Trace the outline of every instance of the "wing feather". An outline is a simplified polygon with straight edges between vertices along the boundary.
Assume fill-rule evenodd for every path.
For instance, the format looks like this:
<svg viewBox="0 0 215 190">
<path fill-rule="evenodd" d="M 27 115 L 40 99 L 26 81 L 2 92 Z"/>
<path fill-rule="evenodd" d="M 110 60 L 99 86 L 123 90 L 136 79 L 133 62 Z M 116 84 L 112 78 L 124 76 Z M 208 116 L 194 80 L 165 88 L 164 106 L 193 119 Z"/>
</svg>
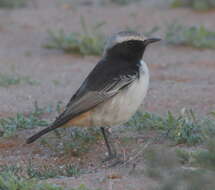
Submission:
<svg viewBox="0 0 215 190">
<path fill-rule="evenodd" d="M 71 119 L 76 116 L 87 111 L 88 111 L 97 105 L 109 99 L 117 94 L 124 88 L 128 86 L 135 80 L 138 78 L 138 72 L 134 71 L 135 72 L 129 72 L 131 71 L 126 72 L 123 70 L 124 72 L 109 70 L 105 70 L 105 63 L 99 63 L 90 74 L 86 79 L 85 81 L 71 99 L 67 105 L 64 112 L 58 117 L 57 118 L 53 124 L 54 127 L 60 126 L 64 124 Z M 98 72 L 100 75 L 100 81 L 96 81 L 92 79 L 97 78 L 99 76 L 95 77 L 96 73 L 98 76 Z M 109 76 L 108 73 L 110 73 L 116 76 Z M 103 64 L 101 69 L 100 65 Z"/>
</svg>

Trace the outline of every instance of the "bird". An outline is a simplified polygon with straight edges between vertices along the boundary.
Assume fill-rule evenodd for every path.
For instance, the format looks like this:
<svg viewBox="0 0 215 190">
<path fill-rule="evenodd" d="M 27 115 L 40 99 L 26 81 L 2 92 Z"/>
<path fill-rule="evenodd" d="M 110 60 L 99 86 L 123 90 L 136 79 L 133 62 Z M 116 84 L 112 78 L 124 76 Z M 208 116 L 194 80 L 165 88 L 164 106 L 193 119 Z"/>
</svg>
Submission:
<svg viewBox="0 0 215 190">
<path fill-rule="evenodd" d="M 110 135 L 109 128 L 121 125 L 128 121 L 136 112 L 144 99 L 148 90 L 150 74 L 149 76 L 149 70 L 146 64 L 143 60 L 143 56 L 146 48 L 149 44 L 160 41 L 160 38 L 146 38 L 143 34 L 133 31 L 121 31 L 109 37 L 105 43 L 102 58 L 91 71 L 67 104 L 62 112 L 51 125 L 32 136 L 25 141 L 28 145 L 47 133 L 61 127 L 83 127 L 87 128 L 94 127 L 100 127 L 108 152 L 107 161 L 117 157 L 116 149 L 111 139 Z"/>
</svg>

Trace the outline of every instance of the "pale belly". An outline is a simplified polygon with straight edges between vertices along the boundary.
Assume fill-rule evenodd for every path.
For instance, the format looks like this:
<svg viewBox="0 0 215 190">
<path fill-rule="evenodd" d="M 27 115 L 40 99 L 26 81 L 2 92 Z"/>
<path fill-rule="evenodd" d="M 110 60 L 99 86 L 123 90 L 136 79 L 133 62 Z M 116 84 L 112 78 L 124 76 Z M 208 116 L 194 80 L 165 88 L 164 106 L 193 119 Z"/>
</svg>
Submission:
<svg viewBox="0 0 215 190">
<path fill-rule="evenodd" d="M 126 88 L 120 93 L 115 96 L 106 102 L 101 104 L 94 109 L 93 112 L 91 120 L 93 126 L 113 126 L 122 124 L 128 121 L 135 113 L 143 101 L 146 95 L 148 89 L 149 81 L 149 74 L 148 69 L 145 63 L 143 61 L 142 64 L 142 68 L 140 68 L 140 78 L 135 81 L 127 88 Z"/>
</svg>

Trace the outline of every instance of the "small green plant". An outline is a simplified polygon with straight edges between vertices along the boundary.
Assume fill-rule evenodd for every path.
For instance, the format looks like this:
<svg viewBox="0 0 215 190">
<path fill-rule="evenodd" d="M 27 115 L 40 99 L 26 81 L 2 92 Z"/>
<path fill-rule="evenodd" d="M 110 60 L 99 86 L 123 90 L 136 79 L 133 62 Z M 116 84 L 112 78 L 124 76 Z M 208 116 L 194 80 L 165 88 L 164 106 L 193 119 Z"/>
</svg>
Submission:
<svg viewBox="0 0 215 190">
<path fill-rule="evenodd" d="M 210 137 L 212 138 L 206 138 L 204 142 L 202 147 L 197 149 L 192 150 L 192 151 L 180 149 L 178 148 L 176 151 L 176 153 L 182 164 L 186 164 L 188 166 L 205 169 L 206 170 L 210 170 L 215 172 L 215 144 L 214 135 Z"/>
<path fill-rule="evenodd" d="M 3 190 L 63 190 L 63 188 L 55 185 L 48 184 L 44 184 L 38 183 L 34 180 L 29 180 L 12 175 L 14 174 L 8 173 L 1 173 L 0 176 L 0 189 Z"/>
<path fill-rule="evenodd" d="M 36 169 L 31 163 L 30 163 L 27 168 L 27 174 L 29 178 L 36 178 L 41 180 L 45 179 L 61 177 L 63 176 L 70 177 L 74 177 L 80 176 L 81 172 L 81 171 L 77 166 L 71 165 L 67 165 L 59 167 L 58 166 L 53 168 L 53 167 L 44 166 Z"/>
<path fill-rule="evenodd" d="M 81 128 L 72 128 L 69 134 L 71 134 L 72 135 L 68 135 L 68 130 L 66 129 L 61 129 L 55 130 L 53 134 L 56 136 L 54 138 L 46 139 L 42 139 L 41 142 L 42 144 L 50 149 L 55 152 L 59 153 L 64 153 L 69 154 L 73 156 L 80 156 L 89 151 L 90 149 L 89 147 L 93 146 L 101 137 L 101 133 L 99 128 L 79 129 Z M 56 146 L 56 142 L 55 140 L 57 136 L 57 139 L 62 139 L 62 144 L 57 144 Z"/>
<path fill-rule="evenodd" d="M 188 27 L 177 23 L 173 23 L 169 25 L 168 24 L 165 38 L 166 40 L 169 44 L 178 45 L 192 46 L 192 47 L 204 49 L 204 48 L 208 48 L 215 49 L 215 32 L 207 30 L 204 26 L 196 26 Z"/>
<path fill-rule="evenodd" d="M 163 118 L 155 114 L 146 112 L 146 113 L 143 114 L 142 112 L 137 112 L 132 118 L 132 119 L 127 122 L 127 125 L 132 129 L 140 131 L 142 130 L 149 129 L 162 129 L 164 128 L 163 123 Z"/>
<path fill-rule="evenodd" d="M 203 190 L 201 189 L 207 190 L 211 190 L 215 188 L 214 177 L 215 173 L 211 173 L 210 171 L 200 170 L 188 170 L 190 169 L 184 170 L 183 169 L 179 170 L 171 171 L 171 176 L 170 174 L 167 178 L 163 177 L 163 180 L 160 181 L 161 184 L 159 190 L 164 190 L 179 189 L 194 190 L 192 189 L 199 190 Z"/>
<path fill-rule="evenodd" d="M 173 8 L 182 7 L 189 7 L 195 10 L 200 11 L 206 11 L 212 9 L 214 9 L 215 7 L 215 0 L 174 0 L 171 5 Z"/>
<path fill-rule="evenodd" d="M 192 110 L 184 110 L 184 112 L 178 117 L 174 117 L 173 114 L 172 115 L 170 111 L 168 114 L 167 119 L 165 123 L 167 132 L 167 136 L 168 136 L 175 141 L 177 142 L 175 143 L 186 143 L 191 145 L 203 142 L 203 139 L 202 126 L 200 121 L 198 122 Z"/>
<path fill-rule="evenodd" d="M 21 174 L 23 170 L 23 168 L 17 165 L 0 165 L 0 174 L 3 173 L 9 173 L 15 176 L 21 177 Z"/>
<path fill-rule="evenodd" d="M 79 176 L 81 171 L 80 170 L 77 166 L 69 165 L 59 167 L 55 168 L 49 168 L 49 169 L 44 167 L 40 172 L 38 168 L 37 169 L 31 168 L 34 166 L 30 165 L 26 168 L 22 168 L 21 166 L 17 166 L 13 165 L 14 166 L 0 166 L 0 190 L 91 190 L 88 188 L 83 184 L 76 188 L 65 188 L 55 185 L 53 185 L 45 183 L 41 183 L 41 180 L 52 178 L 65 176 L 69 177 L 74 176 Z M 39 184 L 38 180 L 40 180 Z"/>
<path fill-rule="evenodd" d="M 152 145 L 145 151 L 144 155 L 144 159 L 146 166 L 145 170 L 145 174 L 150 177 L 159 180 L 159 186 L 158 190 L 165 190 L 180 189 L 193 190 L 191 189 L 200 190 L 204 189 L 208 190 L 215 189 L 214 175 L 215 177 L 213 154 L 215 153 L 209 151 L 206 156 L 201 156 L 199 157 L 199 153 L 194 152 L 178 151 L 175 154 L 174 149 L 168 147 L 164 147 L 160 145 Z M 198 164 L 195 161 L 195 165 L 190 165 L 194 163 L 187 160 L 193 160 L 196 156 L 201 159 L 201 163 L 204 165 Z M 181 158 L 186 161 L 186 166 L 185 168 L 184 163 Z M 208 166 L 204 167 L 206 162 Z M 211 155 L 208 157 L 208 153 Z"/>
<path fill-rule="evenodd" d="M 169 170 L 173 170 L 177 168 L 179 165 L 179 161 L 177 158 L 176 154 L 173 150 L 166 148 L 168 147 L 163 147 L 160 145 L 150 145 L 145 151 L 143 155 L 144 159 L 146 163 L 146 167 L 145 171 L 148 176 L 152 178 L 158 179 L 162 179 L 164 174 L 164 171 L 166 172 L 165 174 L 167 175 L 169 174 Z"/>
<path fill-rule="evenodd" d="M 44 183 L 39 182 L 34 179 L 28 179 L 16 176 L 11 173 L 3 172 L 4 173 L 0 173 L 0 189 L 3 190 L 91 190 L 84 185 L 83 184 L 76 188 L 65 188 L 61 186 L 52 184 Z"/>
<path fill-rule="evenodd" d="M 206 145 L 206 149 L 199 151 L 195 154 L 193 156 L 195 160 L 195 164 L 199 166 L 200 167 L 207 169 L 213 170 L 215 173 L 215 140 L 213 139 L 209 139 L 208 141 L 207 139 Z"/>
<path fill-rule="evenodd" d="M 91 146 L 97 142 L 97 141 L 101 136 L 100 129 L 91 129 L 91 128 L 87 130 L 76 128 L 73 131 L 72 135 L 71 133 L 71 137 L 73 140 L 69 142 L 71 143 L 65 142 L 64 145 L 64 150 L 65 148 L 66 152 L 70 152 L 71 154 L 75 156 L 79 156 L 84 153 L 88 152 L 90 146 Z"/>
<path fill-rule="evenodd" d="M 56 86 L 58 86 L 62 83 L 58 80 L 52 80 L 52 83 Z"/>
<path fill-rule="evenodd" d="M 215 123 L 211 120 L 206 119 L 202 121 L 196 119 L 196 118 L 192 110 L 189 110 L 183 109 L 181 114 L 179 116 L 175 116 L 170 112 L 168 112 L 167 116 L 163 118 L 163 117 L 154 114 L 148 113 L 143 114 L 139 112 L 127 123 L 128 126 L 133 129 L 139 131 L 147 129 L 154 129 L 164 131 L 164 135 L 176 142 L 177 144 L 186 143 L 190 145 L 192 145 L 200 143 L 204 141 L 206 134 L 210 133 L 215 132 L 214 127 Z"/>
<path fill-rule="evenodd" d="M 119 5 L 127 5 L 133 3 L 139 2 L 142 0 L 111 0 L 111 2 L 112 2 Z"/>
<path fill-rule="evenodd" d="M 18 113 L 17 113 L 15 117 L 1 118 L 0 119 L 0 130 L 2 134 L 3 137 L 9 136 L 15 133 L 17 130 L 22 129 L 28 129 L 33 128 L 36 126 L 48 126 L 49 122 L 48 121 L 43 119 L 43 115 L 49 111 L 50 111 L 49 108 L 39 108 L 36 101 L 34 105 L 34 110 L 28 114 Z"/>
<path fill-rule="evenodd" d="M 101 32 L 100 30 L 101 26 L 105 23 L 99 23 L 94 26 L 90 28 L 86 25 L 85 21 L 81 16 L 81 20 L 82 32 L 73 32 L 67 35 L 65 33 L 62 29 L 58 32 L 49 31 L 49 34 L 51 38 L 49 42 L 45 45 L 46 48 L 53 49 L 58 49 L 62 50 L 67 53 L 73 53 L 83 55 L 100 55 L 102 52 L 104 44 L 104 40 L 105 40 L 104 36 Z"/>
<path fill-rule="evenodd" d="M 64 176 L 69 177 L 74 177 L 80 176 L 82 172 L 80 168 L 77 166 L 69 164 L 65 165 L 57 166 L 53 168 L 54 167 L 46 165 L 40 166 L 34 166 L 30 160 L 29 163 L 27 166 L 28 167 L 23 167 L 16 165 L 7 165 L 1 166 L 0 164 L 0 173 L 9 173 L 20 178 L 33 179 L 31 178 L 42 180 L 52 178 L 56 178 Z"/>
<path fill-rule="evenodd" d="M 5 8 L 13 8 L 24 7 L 26 4 L 26 0 L 0 0 L 0 7 Z"/>
<path fill-rule="evenodd" d="M 181 164 L 189 164 L 191 162 L 192 158 L 190 157 L 192 157 L 192 153 L 189 152 L 179 148 L 177 150 L 176 148 L 176 153 L 178 157 Z"/>
<path fill-rule="evenodd" d="M 21 76 L 14 74 L 16 75 L 11 75 L 0 73 L 0 87 L 8 87 L 13 85 L 17 85 L 22 83 L 32 85 L 37 85 L 40 83 L 37 81 L 33 80 L 28 76 Z"/>
</svg>

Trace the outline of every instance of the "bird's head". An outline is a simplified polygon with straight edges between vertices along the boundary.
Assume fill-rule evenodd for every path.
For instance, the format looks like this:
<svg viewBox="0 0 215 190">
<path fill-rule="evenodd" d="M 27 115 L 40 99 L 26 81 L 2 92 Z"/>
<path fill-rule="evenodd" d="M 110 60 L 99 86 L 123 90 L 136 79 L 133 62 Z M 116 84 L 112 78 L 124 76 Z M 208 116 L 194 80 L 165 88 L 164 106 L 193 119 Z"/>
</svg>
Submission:
<svg viewBox="0 0 215 190">
<path fill-rule="evenodd" d="M 119 57 L 127 59 L 142 59 L 143 54 L 145 50 L 146 46 L 150 44 L 162 40 L 158 38 L 147 38 L 143 35 L 139 33 L 135 32 L 127 31 L 123 31 L 111 36 L 107 41 L 104 50 L 104 56 L 110 56 Z"/>
</svg>

